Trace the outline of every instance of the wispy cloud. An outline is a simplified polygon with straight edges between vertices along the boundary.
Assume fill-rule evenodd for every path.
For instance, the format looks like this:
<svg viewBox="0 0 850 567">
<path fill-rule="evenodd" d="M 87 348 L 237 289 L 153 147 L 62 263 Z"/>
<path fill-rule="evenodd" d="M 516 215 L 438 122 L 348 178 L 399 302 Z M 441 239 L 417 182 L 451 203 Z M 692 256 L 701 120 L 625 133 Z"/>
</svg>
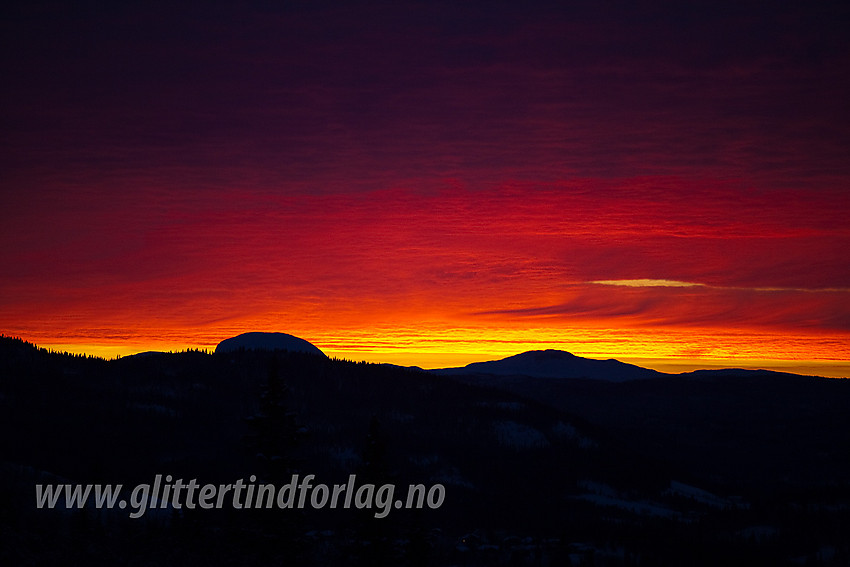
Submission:
<svg viewBox="0 0 850 567">
<path fill-rule="evenodd" d="M 589 282 L 591 284 L 626 287 L 699 287 L 705 284 L 663 279 L 626 279 L 624 280 L 600 280 Z"/>
<path fill-rule="evenodd" d="M 519 308 L 497 309 L 476 312 L 473 316 L 493 321 L 500 318 L 541 322 L 546 324 L 583 325 L 653 329 L 713 329 L 718 332 L 741 331 L 745 330 L 788 335 L 850 333 L 850 303 L 847 296 L 849 288 L 807 288 L 719 286 L 667 280 L 646 280 L 636 279 L 586 282 L 569 286 L 563 293 L 566 299 L 560 303 L 528 305 Z"/>
<path fill-rule="evenodd" d="M 684 287 L 709 288 L 713 289 L 761 292 L 789 292 L 812 293 L 850 293 L 850 287 L 827 287 L 815 288 L 795 287 L 761 286 L 746 287 L 742 286 L 727 286 L 662 279 L 651 279 L 643 278 L 641 279 L 606 280 L 591 281 L 586 283 L 597 285 L 637 288 L 670 287 Z"/>
</svg>

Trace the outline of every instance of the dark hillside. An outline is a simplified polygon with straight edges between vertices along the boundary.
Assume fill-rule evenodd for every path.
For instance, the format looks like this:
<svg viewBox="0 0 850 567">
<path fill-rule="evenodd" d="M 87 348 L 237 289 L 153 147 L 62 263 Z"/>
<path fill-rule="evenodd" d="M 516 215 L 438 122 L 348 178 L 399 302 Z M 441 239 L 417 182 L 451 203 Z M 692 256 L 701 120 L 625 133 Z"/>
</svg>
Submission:
<svg viewBox="0 0 850 567">
<path fill-rule="evenodd" d="M 842 387 L 828 382 L 776 382 L 772 397 L 765 398 L 766 383 L 727 379 L 659 380 L 619 383 L 460 379 L 390 366 L 348 362 L 300 352 L 154 353 L 109 361 L 49 352 L 15 339 L 1 338 L 0 349 L 0 427 L 3 564 L 204 565 L 530 565 L 563 564 L 634 565 L 785 564 L 830 548 L 834 564 L 846 557 L 847 485 L 838 478 L 844 463 L 831 443 L 845 433 L 825 430 L 808 442 L 788 431 L 813 431 L 817 423 L 843 427 Z M 387 509 L 385 518 L 375 518 L 378 509 L 237 509 L 227 505 L 218 510 L 151 509 L 137 520 L 129 517 L 130 509 L 36 509 L 35 484 L 64 483 L 151 483 L 157 474 L 206 483 L 233 483 L 256 474 L 257 482 L 286 483 L 292 474 L 315 475 L 314 484 L 342 484 L 354 473 L 361 483 L 395 484 L 397 498 L 411 484 L 443 487 L 445 499 L 437 509 Z M 754 473 L 747 451 L 774 451 L 757 445 L 772 435 L 785 439 L 796 452 L 818 460 L 821 481 L 788 483 L 769 476 L 783 489 L 763 492 L 742 481 Z M 703 441 L 714 452 L 723 439 L 731 446 L 725 467 L 704 470 L 694 448 Z M 737 476 L 718 474 L 738 467 Z M 732 436 L 729 427 L 745 428 Z"/>
</svg>

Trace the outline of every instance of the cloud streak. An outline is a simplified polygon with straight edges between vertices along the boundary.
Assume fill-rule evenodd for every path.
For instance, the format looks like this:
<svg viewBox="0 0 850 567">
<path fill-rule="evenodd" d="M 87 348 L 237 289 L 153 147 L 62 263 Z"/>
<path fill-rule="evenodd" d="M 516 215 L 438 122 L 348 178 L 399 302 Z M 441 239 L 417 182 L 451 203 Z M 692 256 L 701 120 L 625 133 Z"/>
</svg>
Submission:
<svg viewBox="0 0 850 567">
<path fill-rule="evenodd" d="M 723 289 L 743 291 L 766 292 L 790 292 L 813 293 L 850 293 L 850 288 L 801 288 L 779 287 L 744 287 L 722 286 L 710 286 L 706 284 L 662 279 L 626 279 L 622 280 L 603 280 L 588 282 L 587 283 L 599 285 L 625 287 L 641 288 L 658 287 L 703 287 L 717 289 Z"/>
</svg>

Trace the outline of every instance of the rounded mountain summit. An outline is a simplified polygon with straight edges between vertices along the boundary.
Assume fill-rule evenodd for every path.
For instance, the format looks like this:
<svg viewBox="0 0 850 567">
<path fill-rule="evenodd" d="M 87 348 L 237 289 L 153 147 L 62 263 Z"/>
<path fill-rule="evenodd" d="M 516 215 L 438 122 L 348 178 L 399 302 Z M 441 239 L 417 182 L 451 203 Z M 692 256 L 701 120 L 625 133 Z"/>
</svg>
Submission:
<svg viewBox="0 0 850 567">
<path fill-rule="evenodd" d="M 302 352 L 326 356 L 320 349 L 311 343 L 298 337 L 284 333 L 276 332 L 248 332 L 221 341 L 215 348 L 215 353 L 223 353 L 241 350 L 264 350 L 268 351 L 283 350 L 294 352 Z"/>
</svg>

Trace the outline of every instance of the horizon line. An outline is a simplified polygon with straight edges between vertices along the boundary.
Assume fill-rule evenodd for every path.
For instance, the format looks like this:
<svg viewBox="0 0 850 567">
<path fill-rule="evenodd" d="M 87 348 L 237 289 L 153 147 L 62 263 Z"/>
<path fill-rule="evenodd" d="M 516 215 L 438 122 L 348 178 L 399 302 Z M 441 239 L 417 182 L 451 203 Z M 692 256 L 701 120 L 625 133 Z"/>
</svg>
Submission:
<svg viewBox="0 0 850 567">
<path fill-rule="evenodd" d="M 553 347 L 534 348 L 508 354 L 500 353 L 386 351 L 355 349 L 325 349 L 315 345 L 331 359 L 422 368 L 427 371 L 448 368 L 460 368 L 472 363 L 494 361 L 529 352 L 551 350 L 565 352 L 591 360 L 615 360 L 672 375 L 681 374 L 701 370 L 722 370 L 726 369 L 759 370 L 829 378 L 850 379 L 850 361 L 814 359 L 779 359 L 718 357 L 606 355 L 596 356 Z M 59 354 L 79 355 L 109 361 L 147 353 L 177 354 L 195 351 L 214 355 L 215 346 L 180 345 L 166 350 L 154 348 L 145 348 L 129 351 L 126 344 L 118 346 L 106 345 L 62 343 L 38 343 L 21 337 L 0 333 L 0 338 L 16 339 L 40 349 Z M 421 364 L 426 359 L 431 359 L 435 364 Z M 421 359 L 419 364 L 411 362 L 411 358 Z M 112 351 L 112 355 L 105 354 Z"/>
</svg>

